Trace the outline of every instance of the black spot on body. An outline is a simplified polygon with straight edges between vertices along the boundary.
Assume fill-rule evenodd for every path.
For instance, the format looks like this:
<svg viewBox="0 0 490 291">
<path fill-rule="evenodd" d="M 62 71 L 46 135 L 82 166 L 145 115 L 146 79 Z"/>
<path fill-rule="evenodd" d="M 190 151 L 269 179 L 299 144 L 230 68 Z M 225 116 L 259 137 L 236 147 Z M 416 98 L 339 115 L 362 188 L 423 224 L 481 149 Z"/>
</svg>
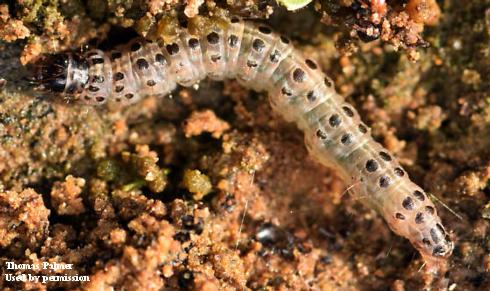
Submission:
<svg viewBox="0 0 490 291">
<path fill-rule="evenodd" d="M 231 20 L 231 23 L 238 23 L 239 22 L 239 18 L 235 17 L 234 16 Z"/>
<path fill-rule="evenodd" d="M 305 72 L 301 69 L 300 68 L 296 68 L 293 72 L 293 80 L 299 83 L 303 82 L 305 80 L 306 76 Z"/>
<path fill-rule="evenodd" d="M 364 134 L 367 133 L 368 129 L 367 131 L 367 127 L 362 124 L 359 124 L 358 128 L 360 132 Z"/>
<path fill-rule="evenodd" d="M 403 170 L 399 167 L 398 167 L 394 169 L 394 174 L 399 177 L 403 177 L 405 174 Z"/>
<path fill-rule="evenodd" d="M 121 72 L 117 72 L 114 76 L 114 80 L 117 81 L 124 79 L 124 74 Z"/>
<path fill-rule="evenodd" d="M 104 102 L 105 101 L 105 97 L 101 96 L 99 96 L 95 97 L 96 101 L 99 102 Z"/>
<path fill-rule="evenodd" d="M 139 58 L 136 63 L 138 67 L 140 70 L 147 69 L 149 68 L 149 64 L 145 59 L 141 58 Z"/>
<path fill-rule="evenodd" d="M 153 80 L 148 80 L 146 83 L 147 85 L 151 87 L 156 85 L 156 82 Z"/>
<path fill-rule="evenodd" d="M 167 52 L 171 55 L 174 55 L 178 53 L 180 49 L 179 48 L 178 44 L 172 43 L 174 44 L 170 44 L 166 46 L 166 48 Z"/>
<path fill-rule="evenodd" d="M 337 114 L 333 114 L 329 119 L 329 123 L 331 127 L 338 127 L 341 123 L 341 119 L 339 115 Z"/>
<path fill-rule="evenodd" d="M 423 241 L 424 245 L 429 246 L 431 246 L 431 243 L 429 239 L 425 238 L 423 240 L 422 238 L 422 243 Z"/>
<path fill-rule="evenodd" d="M 316 101 L 317 97 L 315 93 L 313 92 L 315 91 L 309 91 L 306 96 L 308 101 L 312 102 Z"/>
<path fill-rule="evenodd" d="M 366 166 L 365 166 L 367 171 L 370 172 L 375 172 L 378 168 L 378 164 L 375 160 L 371 159 L 366 162 Z"/>
<path fill-rule="evenodd" d="M 217 61 L 221 60 L 221 56 L 217 55 L 212 55 L 210 58 L 212 62 L 219 62 Z"/>
<path fill-rule="evenodd" d="M 100 90 L 100 88 L 95 86 L 92 86 L 92 85 L 88 87 L 88 90 L 92 92 L 96 92 Z"/>
<path fill-rule="evenodd" d="M 345 113 L 348 117 L 353 117 L 354 115 L 354 113 L 352 109 L 346 106 L 343 106 L 342 108 Z"/>
<path fill-rule="evenodd" d="M 402 206 L 407 210 L 413 210 L 414 206 L 414 203 L 411 197 L 406 197 L 402 202 Z"/>
<path fill-rule="evenodd" d="M 309 59 L 306 59 L 305 62 L 308 67 L 313 70 L 315 70 L 319 67 L 316 64 L 316 63 Z"/>
<path fill-rule="evenodd" d="M 413 192 L 413 194 L 419 201 L 423 201 L 425 200 L 425 196 L 421 191 L 417 190 Z"/>
<path fill-rule="evenodd" d="M 401 213 L 397 213 L 396 212 L 395 217 L 400 220 L 405 220 L 405 216 Z"/>
<path fill-rule="evenodd" d="M 268 27 L 264 26 L 259 26 L 258 30 L 262 33 L 265 34 L 269 34 L 273 31 Z"/>
<path fill-rule="evenodd" d="M 247 62 L 247 66 L 251 68 L 254 68 L 258 66 L 258 65 L 255 61 L 251 60 L 248 60 Z"/>
<path fill-rule="evenodd" d="M 207 39 L 208 43 L 213 44 L 213 45 L 218 44 L 219 40 L 219 36 L 218 33 L 214 32 L 211 32 L 211 33 L 207 35 Z"/>
<path fill-rule="evenodd" d="M 386 188 L 391 184 L 391 180 L 390 177 L 384 175 L 380 177 L 379 182 L 380 187 L 385 188 Z"/>
<path fill-rule="evenodd" d="M 319 129 L 318 129 L 316 133 L 316 136 L 320 138 L 321 139 L 326 139 L 327 137 L 326 133 L 323 131 Z"/>
<path fill-rule="evenodd" d="M 159 53 L 155 55 L 155 61 L 163 65 L 167 64 L 166 63 L 166 60 L 163 54 Z"/>
<path fill-rule="evenodd" d="M 124 90 L 124 86 L 122 85 L 117 85 L 115 88 L 115 92 L 119 93 L 123 91 Z"/>
<path fill-rule="evenodd" d="M 104 77 L 99 75 L 95 75 L 94 77 L 93 75 L 93 82 L 99 83 L 103 83 L 105 80 L 105 78 Z"/>
<path fill-rule="evenodd" d="M 228 39 L 228 43 L 230 47 L 236 47 L 238 43 L 238 39 L 239 40 L 237 36 L 235 35 L 230 35 Z"/>
<path fill-rule="evenodd" d="M 191 49 L 196 49 L 199 45 L 199 40 L 195 38 L 191 38 L 188 40 L 188 44 Z"/>
<path fill-rule="evenodd" d="M 289 39 L 283 36 L 280 36 L 281 41 L 285 44 L 289 44 L 290 43 Z"/>
<path fill-rule="evenodd" d="M 265 44 L 263 40 L 259 39 L 255 39 L 252 44 L 252 46 L 254 49 L 256 51 L 260 53 L 264 50 L 265 46 Z"/>
<path fill-rule="evenodd" d="M 383 151 L 382 151 L 380 152 L 379 153 L 380 157 L 385 161 L 390 161 L 392 160 L 391 156 L 387 153 Z"/>
<path fill-rule="evenodd" d="M 131 99 L 135 96 L 133 95 L 135 94 L 129 93 L 125 95 L 125 98 L 130 99 Z"/>
<path fill-rule="evenodd" d="M 272 63 L 278 63 L 280 59 L 281 55 L 279 51 L 278 50 L 274 50 L 274 52 L 270 54 L 270 57 L 269 58 Z"/>
<path fill-rule="evenodd" d="M 420 224 L 424 222 L 424 217 L 423 213 L 420 212 L 416 214 L 415 221 L 416 224 Z"/>
<path fill-rule="evenodd" d="M 343 145 L 348 145 L 352 143 L 352 135 L 349 133 L 347 133 L 343 135 L 342 136 L 340 140 Z"/>
</svg>

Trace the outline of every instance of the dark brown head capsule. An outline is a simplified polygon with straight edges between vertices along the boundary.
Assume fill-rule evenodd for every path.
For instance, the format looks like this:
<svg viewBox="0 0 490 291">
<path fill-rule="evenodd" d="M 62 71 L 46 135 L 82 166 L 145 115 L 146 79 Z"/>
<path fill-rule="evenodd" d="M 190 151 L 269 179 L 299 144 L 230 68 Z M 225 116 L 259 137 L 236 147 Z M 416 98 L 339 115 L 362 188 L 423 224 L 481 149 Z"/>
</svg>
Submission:
<svg viewBox="0 0 490 291">
<path fill-rule="evenodd" d="M 89 79 L 88 70 L 88 64 L 85 58 L 78 54 L 74 53 L 61 53 L 45 57 L 35 64 L 33 72 L 34 74 L 33 78 L 35 83 L 40 89 L 48 92 L 57 93 L 73 94 L 81 90 L 87 83 Z"/>
</svg>

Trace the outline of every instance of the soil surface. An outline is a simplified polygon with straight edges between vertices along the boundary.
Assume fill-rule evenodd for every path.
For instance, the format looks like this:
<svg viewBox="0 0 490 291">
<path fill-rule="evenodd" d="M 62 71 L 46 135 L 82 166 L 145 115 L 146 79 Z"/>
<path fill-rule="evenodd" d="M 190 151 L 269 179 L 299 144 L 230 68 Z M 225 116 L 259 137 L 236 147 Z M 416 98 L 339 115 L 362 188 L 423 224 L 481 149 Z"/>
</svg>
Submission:
<svg viewBox="0 0 490 291">
<path fill-rule="evenodd" d="M 19 0 L 0 5 L 0 265 L 2 290 L 53 290 L 60 288 L 75 290 L 290 290 L 432 290 L 490 290 L 490 1 L 430 0 L 388 1 L 349 0 L 315 1 L 299 12 L 290 12 L 271 1 L 149 0 L 119 1 L 95 1 Z M 233 81 L 200 83 L 199 90 L 179 87 L 170 98 L 149 97 L 134 106 L 96 108 L 71 104 L 33 90 L 25 78 L 28 64 L 45 54 L 92 46 L 103 48 L 127 41 L 132 36 L 172 35 L 179 19 L 207 15 L 237 15 L 262 21 L 293 40 L 296 47 L 318 63 L 335 82 L 337 90 L 358 109 L 364 121 L 372 128 L 373 135 L 398 157 L 410 176 L 431 194 L 456 246 L 446 274 L 436 279 L 424 272 L 422 259 L 408 241 L 393 234 L 378 214 L 362 204 L 362 198 L 346 192 L 347 186 L 336 175 L 335 170 L 322 167 L 307 154 L 300 131 L 271 111 L 266 94 L 248 91 Z M 90 282 L 10 282 L 4 274 L 90 276 Z M 57 263 L 74 267 L 67 270 L 6 270 L 6 261 L 18 264 Z"/>
</svg>

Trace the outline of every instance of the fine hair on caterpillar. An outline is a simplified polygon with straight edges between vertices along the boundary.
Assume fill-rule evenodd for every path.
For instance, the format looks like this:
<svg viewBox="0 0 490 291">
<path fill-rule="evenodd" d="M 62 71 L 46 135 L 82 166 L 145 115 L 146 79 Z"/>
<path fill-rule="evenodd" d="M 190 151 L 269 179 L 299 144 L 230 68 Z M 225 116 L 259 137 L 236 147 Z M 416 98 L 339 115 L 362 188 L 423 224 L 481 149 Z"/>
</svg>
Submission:
<svg viewBox="0 0 490 291">
<path fill-rule="evenodd" d="M 432 268 L 450 256 L 454 246 L 442 224 L 434 205 L 422 188 L 412 182 L 405 171 L 391 154 L 371 137 L 369 128 L 362 122 L 356 110 L 335 91 L 332 80 L 323 73 L 315 61 L 304 57 L 302 53 L 294 48 L 290 40 L 273 32 L 268 26 L 244 21 L 238 18 L 220 20 L 220 25 L 210 25 L 193 34 L 183 27 L 176 39 L 166 43 L 163 38 L 153 41 L 137 38 L 108 51 L 90 50 L 81 54 L 68 52 L 45 58 L 35 74 L 36 81 L 46 90 L 78 103 L 90 105 L 97 105 L 112 102 L 131 105 L 147 95 L 167 95 L 178 85 L 189 87 L 206 78 L 214 80 L 235 79 L 245 87 L 258 91 L 268 91 L 271 107 L 286 120 L 295 123 L 304 133 L 306 146 L 314 159 L 327 166 L 337 169 L 347 185 L 354 185 L 352 190 L 362 195 L 363 201 L 381 214 L 395 233 L 408 239 L 421 254 L 428 266 Z M 370 1 L 381 4 L 385 1 Z"/>
</svg>

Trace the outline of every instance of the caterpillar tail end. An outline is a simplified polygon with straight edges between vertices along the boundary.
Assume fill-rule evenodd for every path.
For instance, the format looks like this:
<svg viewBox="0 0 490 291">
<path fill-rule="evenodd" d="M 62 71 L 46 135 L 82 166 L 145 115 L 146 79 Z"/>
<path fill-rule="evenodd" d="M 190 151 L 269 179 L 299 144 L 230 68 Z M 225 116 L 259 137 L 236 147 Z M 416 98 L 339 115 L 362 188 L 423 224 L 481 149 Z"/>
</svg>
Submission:
<svg viewBox="0 0 490 291">
<path fill-rule="evenodd" d="M 426 244 L 418 242 L 410 241 L 419 252 L 422 258 L 424 263 L 423 268 L 426 274 L 431 278 L 443 278 L 446 273 L 448 269 L 449 257 L 451 256 L 454 249 L 454 243 L 450 239 L 447 234 L 444 238 L 439 241 L 436 245 L 430 246 Z"/>
</svg>

